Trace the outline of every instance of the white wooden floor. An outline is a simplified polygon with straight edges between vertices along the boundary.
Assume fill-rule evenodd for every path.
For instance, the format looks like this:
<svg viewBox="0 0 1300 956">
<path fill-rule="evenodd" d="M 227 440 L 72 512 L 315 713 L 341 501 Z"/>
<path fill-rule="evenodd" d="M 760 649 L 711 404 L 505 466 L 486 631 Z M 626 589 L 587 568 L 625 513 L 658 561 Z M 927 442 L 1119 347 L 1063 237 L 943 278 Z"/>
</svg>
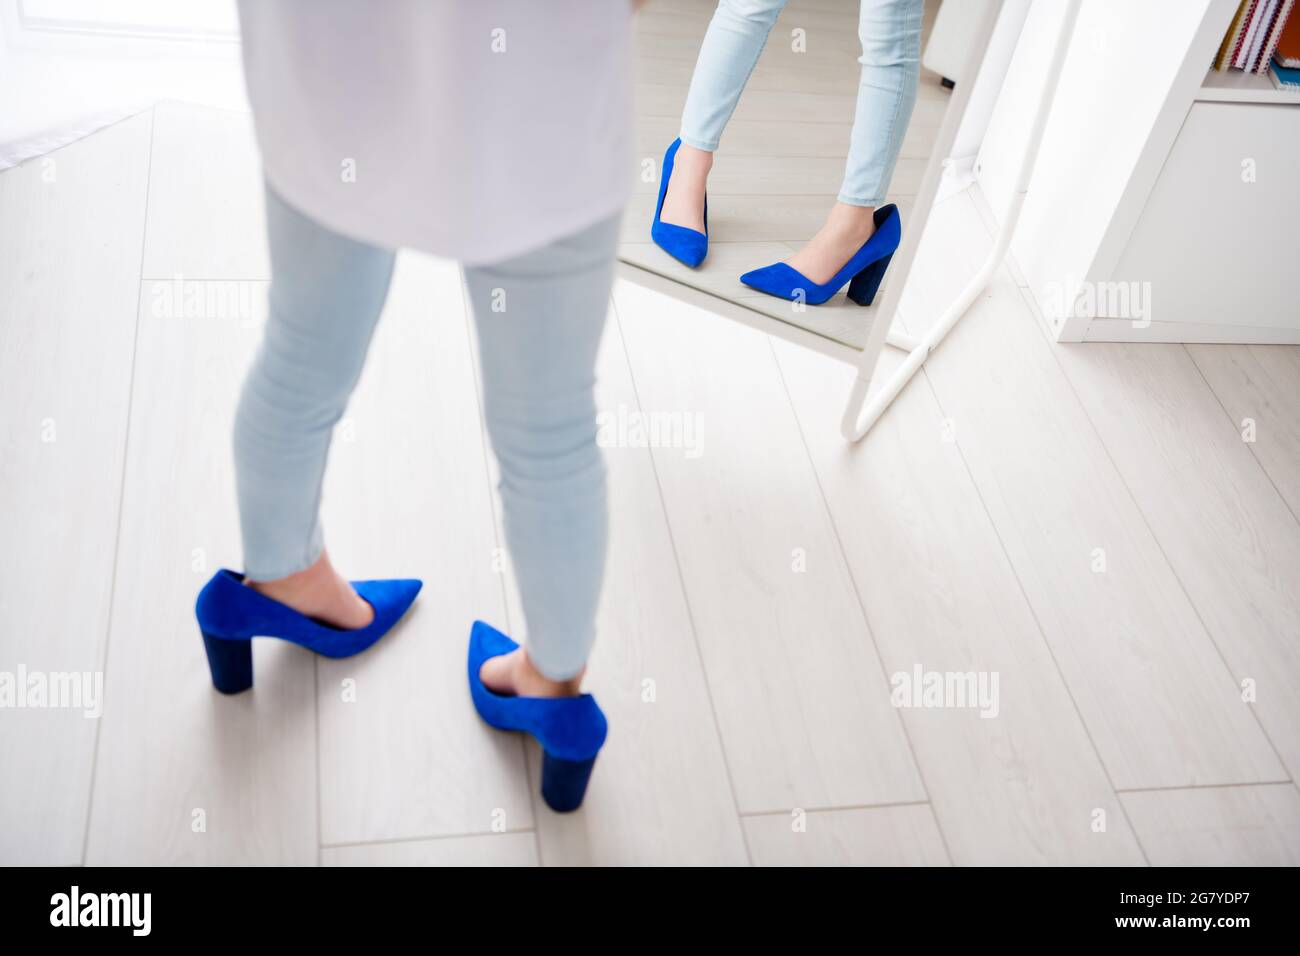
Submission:
<svg viewBox="0 0 1300 956">
<path fill-rule="evenodd" d="M 605 863 L 1148 864 L 1300 863 L 1300 424 L 1300 348 L 1049 345 L 1011 275 L 1004 272 L 862 444 L 845 446 L 836 428 L 853 369 L 629 283 L 617 286 L 600 364 L 600 407 L 613 413 L 688 413 L 699 427 L 699 456 L 682 447 L 610 447 L 613 541 L 590 685 L 610 715 L 612 734 L 581 812 L 557 817 L 538 802 L 536 749 L 480 725 L 464 688 L 463 651 L 472 618 L 522 627 L 500 530 L 477 397 L 472 338 L 455 266 L 404 253 L 365 377 L 335 443 L 324 506 L 332 552 L 353 576 L 418 575 L 428 582 L 411 617 L 364 656 L 331 662 L 271 641 L 257 642 L 255 690 L 234 699 L 213 692 L 191 610 L 195 592 L 217 566 L 239 566 L 228 434 L 237 387 L 258 336 L 268 270 L 251 122 L 243 115 L 167 104 L 0 176 L 0 671 L 105 671 L 106 705 L 97 721 L 70 710 L 0 710 L 0 863 Z M 966 193 L 937 206 L 902 311 L 915 334 L 985 254 L 990 233 Z M 890 706 L 890 674 L 921 669 L 999 674 L 999 712 Z M 211 300 L 181 315 L 157 305 L 177 281 Z"/>
</svg>

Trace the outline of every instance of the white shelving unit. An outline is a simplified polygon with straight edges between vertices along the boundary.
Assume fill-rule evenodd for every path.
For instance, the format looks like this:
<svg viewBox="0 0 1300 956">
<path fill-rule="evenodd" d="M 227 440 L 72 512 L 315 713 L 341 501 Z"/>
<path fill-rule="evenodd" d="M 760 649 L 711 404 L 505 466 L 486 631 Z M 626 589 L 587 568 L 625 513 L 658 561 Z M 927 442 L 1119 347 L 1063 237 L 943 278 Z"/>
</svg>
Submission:
<svg viewBox="0 0 1300 956">
<path fill-rule="evenodd" d="M 1237 7 L 1237 0 L 1085 0 L 1059 80 L 1057 96 L 1011 252 L 1018 273 L 1049 331 L 1058 341 L 1118 341 L 1300 343 L 1300 269 L 1295 268 L 1294 225 L 1300 217 L 1300 94 L 1277 89 L 1268 76 L 1207 69 Z M 1002 94 L 993 110 L 976 167 L 982 191 L 994 213 L 1007 206 L 1010 171 L 1027 131 L 1024 103 L 1045 78 L 1045 48 L 1064 10 L 1057 0 L 1031 3 Z"/>
<path fill-rule="evenodd" d="M 1279 90 L 1267 74 L 1262 75 L 1233 70 L 1218 71 L 1211 68 L 1207 73 L 1195 97 L 1196 101 L 1293 105 L 1300 104 L 1300 90 Z"/>
</svg>

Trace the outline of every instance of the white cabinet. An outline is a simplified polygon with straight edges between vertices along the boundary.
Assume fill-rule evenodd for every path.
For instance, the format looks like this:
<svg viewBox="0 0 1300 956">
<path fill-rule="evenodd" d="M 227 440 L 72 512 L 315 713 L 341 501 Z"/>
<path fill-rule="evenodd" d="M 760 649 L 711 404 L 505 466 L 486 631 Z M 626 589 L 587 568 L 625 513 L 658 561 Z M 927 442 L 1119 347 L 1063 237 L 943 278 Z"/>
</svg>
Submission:
<svg viewBox="0 0 1300 956">
<path fill-rule="evenodd" d="M 1232 102 L 1194 102 L 1114 270 L 1114 279 L 1129 283 L 1148 282 L 1150 327 L 1135 328 L 1125 317 L 1098 316 L 1084 333 L 1087 340 L 1144 339 L 1175 341 L 1300 342 L 1300 262 L 1297 257 L 1300 217 L 1300 107 Z"/>
<path fill-rule="evenodd" d="M 1061 341 L 1150 341 L 1300 343 L 1300 258 L 1295 253 L 1300 211 L 1300 93 L 1276 91 L 1268 77 L 1206 71 L 1238 4 L 1235 0 L 1084 0 L 1010 254 L 1017 275 L 1052 336 Z M 994 216 L 1005 206 L 1029 121 L 1023 101 L 1044 77 L 1045 49 L 1056 34 L 1063 8 L 1058 0 L 1036 0 L 1030 7 L 981 145 L 976 169 L 980 187 Z"/>
</svg>

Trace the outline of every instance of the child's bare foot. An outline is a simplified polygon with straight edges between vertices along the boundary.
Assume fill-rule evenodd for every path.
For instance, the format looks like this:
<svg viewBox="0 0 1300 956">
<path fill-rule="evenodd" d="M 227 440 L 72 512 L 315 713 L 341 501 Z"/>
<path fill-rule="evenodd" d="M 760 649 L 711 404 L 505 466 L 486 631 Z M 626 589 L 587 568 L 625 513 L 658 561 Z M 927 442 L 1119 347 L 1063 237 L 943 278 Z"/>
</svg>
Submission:
<svg viewBox="0 0 1300 956">
<path fill-rule="evenodd" d="M 527 655 L 524 646 L 509 653 L 491 658 L 483 663 L 480 673 L 480 680 L 491 690 L 499 694 L 532 697 L 556 697 L 575 696 L 580 693 L 581 679 L 585 670 L 569 680 L 554 682 L 538 672 Z"/>
<path fill-rule="evenodd" d="M 371 624 L 375 611 L 331 565 L 327 555 L 323 554 L 310 568 L 284 578 L 268 581 L 244 581 L 247 585 L 258 592 L 326 625 L 342 629 L 358 629 Z"/>
</svg>

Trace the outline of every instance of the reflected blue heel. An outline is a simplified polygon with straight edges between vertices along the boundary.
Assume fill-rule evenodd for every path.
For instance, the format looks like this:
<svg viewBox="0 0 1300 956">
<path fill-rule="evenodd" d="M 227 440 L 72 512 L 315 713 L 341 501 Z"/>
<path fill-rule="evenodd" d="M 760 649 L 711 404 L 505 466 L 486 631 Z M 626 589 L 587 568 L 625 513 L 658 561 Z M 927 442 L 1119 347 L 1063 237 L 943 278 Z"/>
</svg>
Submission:
<svg viewBox="0 0 1300 956">
<path fill-rule="evenodd" d="M 856 275 L 850 283 L 847 293 L 847 297 L 862 307 L 871 305 L 890 261 L 893 253 L 881 258 Z"/>
<path fill-rule="evenodd" d="M 368 648 L 386 634 L 406 613 L 421 589 L 422 582 L 416 579 L 397 579 L 351 582 L 356 591 L 375 610 L 372 622 L 362 629 L 340 630 L 311 619 L 243 584 L 243 575 L 223 568 L 208 581 L 197 598 L 195 609 L 215 689 L 225 694 L 237 694 L 253 685 L 252 637 L 273 637 L 292 642 L 328 658 L 349 657 Z"/>
<path fill-rule="evenodd" d="M 661 212 L 674 165 L 674 160 L 681 142 L 679 137 L 668 147 L 662 163 L 657 203 L 652 223 L 651 236 L 653 241 L 677 260 L 692 268 L 697 267 L 706 257 L 708 249 L 708 218 L 707 195 L 705 199 L 704 216 L 705 232 L 699 232 L 682 226 L 661 222 Z"/>
<path fill-rule="evenodd" d="M 541 792 L 544 800 L 553 811 L 564 813 L 576 810 L 582 803 L 596 758 L 606 739 L 608 722 L 591 694 L 558 698 L 503 696 L 488 689 L 480 679 L 481 668 L 488 659 L 510 653 L 519 647 L 513 640 L 481 621 L 475 621 L 471 630 L 468 655 L 468 678 L 472 700 L 481 718 L 496 730 L 526 732 L 535 738 L 543 750 Z"/>
<path fill-rule="evenodd" d="M 860 306 L 871 306 L 890 261 L 901 240 L 901 223 L 896 205 L 887 203 L 874 211 L 875 232 L 836 274 L 825 284 L 816 284 L 782 261 L 741 275 L 740 281 L 751 288 L 781 298 L 803 301 L 810 305 L 821 305 L 831 298 L 848 282 L 848 298 Z"/>
</svg>

